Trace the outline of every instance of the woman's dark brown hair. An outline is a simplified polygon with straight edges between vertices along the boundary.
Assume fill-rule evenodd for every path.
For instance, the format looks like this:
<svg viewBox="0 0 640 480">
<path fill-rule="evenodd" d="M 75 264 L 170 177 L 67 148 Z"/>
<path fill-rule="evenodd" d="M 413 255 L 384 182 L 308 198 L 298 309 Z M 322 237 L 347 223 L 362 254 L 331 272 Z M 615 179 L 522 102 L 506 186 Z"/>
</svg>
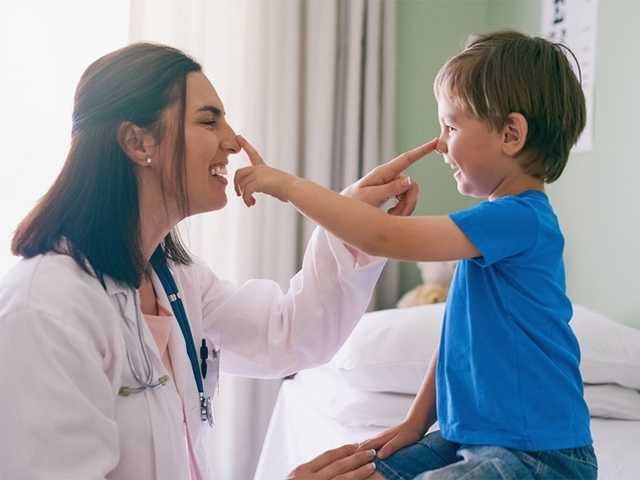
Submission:
<svg viewBox="0 0 640 480">
<path fill-rule="evenodd" d="M 87 274 L 93 270 L 102 284 L 107 275 L 117 282 L 135 288 L 139 287 L 146 265 L 140 244 L 140 216 L 138 200 L 138 183 L 133 164 L 118 143 L 118 131 L 123 122 L 129 122 L 153 132 L 157 141 L 162 138 L 168 126 L 163 124 L 162 113 L 168 106 L 178 105 L 175 124 L 174 175 L 179 206 L 184 211 L 189 210 L 185 186 L 184 143 L 184 116 L 186 96 L 186 77 L 188 73 L 202 71 L 199 64 L 179 50 L 165 46 L 139 42 L 108 54 L 90 65 L 82 76 L 75 92 L 71 146 L 61 172 L 48 191 L 18 227 L 12 242 L 12 253 L 28 258 L 49 252 L 68 253 Z M 165 237 L 162 247 L 167 257 L 176 263 L 189 264 L 192 260 L 174 230 Z"/>
</svg>

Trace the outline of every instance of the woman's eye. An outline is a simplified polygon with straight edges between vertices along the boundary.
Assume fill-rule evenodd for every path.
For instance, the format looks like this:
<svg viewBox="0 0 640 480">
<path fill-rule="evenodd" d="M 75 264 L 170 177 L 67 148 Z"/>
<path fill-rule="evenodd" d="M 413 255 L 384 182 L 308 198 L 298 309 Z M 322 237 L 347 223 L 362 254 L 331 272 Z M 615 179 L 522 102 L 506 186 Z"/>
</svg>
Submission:
<svg viewBox="0 0 640 480">
<path fill-rule="evenodd" d="M 217 121 L 215 120 L 211 120 L 213 121 L 207 121 L 202 123 L 208 126 L 208 128 L 213 128 L 217 125 Z"/>
<path fill-rule="evenodd" d="M 445 128 L 449 134 L 450 133 L 455 132 L 456 129 L 454 127 L 447 125 L 446 124 Z"/>
</svg>

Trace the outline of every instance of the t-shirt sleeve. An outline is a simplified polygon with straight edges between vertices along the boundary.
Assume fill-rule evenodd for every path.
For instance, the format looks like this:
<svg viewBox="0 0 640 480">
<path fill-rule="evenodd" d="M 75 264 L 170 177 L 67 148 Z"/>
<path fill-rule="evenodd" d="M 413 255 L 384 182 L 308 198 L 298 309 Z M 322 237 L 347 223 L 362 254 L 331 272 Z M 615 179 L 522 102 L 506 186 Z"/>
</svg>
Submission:
<svg viewBox="0 0 640 480">
<path fill-rule="evenodd" d="M 538 217 L 532 207 L 514 198 L 485 201 L 471 208 L 451 213 L 449 216 L 480 252 L 481 256 L 471 260 L 482 266 L 488 266 L 507 258 L 523 253 L 536 244 L 539 227 Z"/>
</svg>

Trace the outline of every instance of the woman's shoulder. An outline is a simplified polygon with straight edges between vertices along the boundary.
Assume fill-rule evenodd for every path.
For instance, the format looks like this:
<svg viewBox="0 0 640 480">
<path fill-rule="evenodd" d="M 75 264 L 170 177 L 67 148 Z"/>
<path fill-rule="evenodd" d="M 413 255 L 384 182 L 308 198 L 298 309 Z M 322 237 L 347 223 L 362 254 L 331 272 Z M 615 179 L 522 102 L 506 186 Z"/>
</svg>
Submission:
<svg viewBox="0 0 640 480">
<path fill-rule="evenodd" d="M 82 269 L 70 255 L 50 252 L 27 259 L 21 259 L 0 281 L 0 316 L 10 311 L 31 310 L 38 310 L 44 314 L 60 312 L 81 311 L 83 307 L 93 309 L 99 308 L 101 299 L 107 300 L 104 290 L 97 278 Z"/>
<path fill-rule="evenodd" d="M 99 359 L 114 358 L 125 350 L 122 332 L 122 319 L 117 308 L 96 278 L 82 269 L 71 257 L 63 254 L 48 253 L 19 261 L 0 281 L 0 335 L 10 342 L 29 342 L 23 352 L 38 352 L 45 363 L 63 358 L 69 359 L 73 352 L 92 355 Z M 105 362 L 105 368 L 110 368 L 116 364 Z"/>
<path fill-rule="evenodd" d="M 192 295 L 196 295 L 204 302 L 211 302 L 218 304 L 224 301 L 230 297 L 237 291 L 237 287 L 230 282 L 219 278 L 212 270 L 208 264 L 200 258 L 192 256 L 192 262 L 188 265 L 172 265 L 172 269 L 175 275 L 179 285 L 186 295 L 188 299 L 194 299 Z"/>
<path fill-rule="evenodd" d="M 182 283 L 187 283 L 195 285 L 200 285 L 218 281 L 219 279 L 206 262 L 198 256 L 191 255 L 191 261 L 188 265 L 173 263 L 171 266 L 172 270 L 179 276 Z"/>
</svg>

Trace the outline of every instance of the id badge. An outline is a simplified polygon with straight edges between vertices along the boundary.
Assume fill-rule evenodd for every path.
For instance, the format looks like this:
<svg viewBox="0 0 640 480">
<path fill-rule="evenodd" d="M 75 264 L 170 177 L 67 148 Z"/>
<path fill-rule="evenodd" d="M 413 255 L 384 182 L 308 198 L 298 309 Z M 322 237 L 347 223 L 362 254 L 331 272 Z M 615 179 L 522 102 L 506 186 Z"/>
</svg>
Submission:
<svg viewBox="0 0 640 480">
<path fill-rule="evenodd" d="M 208 369 L 205 379 L 205 390 L 209 395 L 205 397 L 205 401 L 201 406 L 202 418 L 208 422 L 211 427 L 215 426 L 215 418 L 212 399 L 216 395 L 219 390 L 220 372 L 220 359 L 219 350 L 212 350 L 208 360 L 207 359 Z"/>
<path fill-rule="evenodd" d="M 212 376 L 211 380 L 214 387 L 212 394 L 214 397 L 218 391 L 219 393 L 220 371 L 220 357 L 219 350 L 213 350 L 211 364 L 212 362 Z"/>
</svg>

